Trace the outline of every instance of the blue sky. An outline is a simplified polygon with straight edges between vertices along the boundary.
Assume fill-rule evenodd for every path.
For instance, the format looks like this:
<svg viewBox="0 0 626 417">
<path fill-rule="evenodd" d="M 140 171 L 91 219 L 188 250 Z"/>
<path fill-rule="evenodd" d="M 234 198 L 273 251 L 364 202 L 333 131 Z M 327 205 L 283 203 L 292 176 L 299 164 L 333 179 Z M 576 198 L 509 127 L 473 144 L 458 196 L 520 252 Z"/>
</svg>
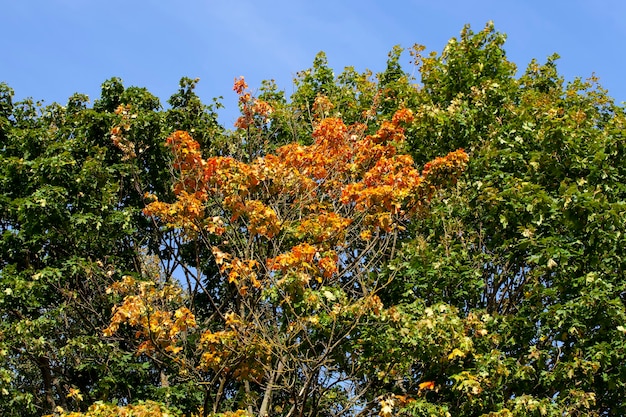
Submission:
<svg viewBox="0 0 626 417">
<path fill-rule="evenodd" d="M 231 90 L 234 77 L 244 75 L 253 89 L 264 79 L 273 79 L 288 92 L 292 91 L 292 80 L 297 71 L 310 67 L 316 52 L 326 51 L 330 65 L 338 73 L 346 66 L 377 71 L 384 69 L 387 54 L 394 45 L 409 47 L 418 42 L 431 50 L 440 51 L 449 39 L 458 35 L 464 24 L 470 24 L 475 32 L 482 29 L 487 21 L 493 20 L 497 30 L 509 35 L 505 48 L 509 57 L 522 71 L 533 57 L 542 62 L 554 52 L 559 53 L 558 69 L 568 79 L 578 76 L 585 78 L 595 73 L 618 103 L 626 101 L 626 2 L 621 0 L 487 0 L 477 1 L 367 0 L 353 1 L 331 0 L 290 1 L 220 0 L 0 0 L 3 34 L 0 40 L 0 78 L 15 90 L 17 100 L 27 97 L 64 104 L 74 92 L 86 93 L 92 100 L 98 98 L 101 83 L 112 76 L 122 77 L 124 84 L 145 87 L 164 102 L 177 88 L 181 76 L 200 77 L 197 93 L 207 104 L 214 97 L 223 95 L 226 107 L 221 120 L 228 125 L 235 120 L 236 98 Z"/>
</svg>

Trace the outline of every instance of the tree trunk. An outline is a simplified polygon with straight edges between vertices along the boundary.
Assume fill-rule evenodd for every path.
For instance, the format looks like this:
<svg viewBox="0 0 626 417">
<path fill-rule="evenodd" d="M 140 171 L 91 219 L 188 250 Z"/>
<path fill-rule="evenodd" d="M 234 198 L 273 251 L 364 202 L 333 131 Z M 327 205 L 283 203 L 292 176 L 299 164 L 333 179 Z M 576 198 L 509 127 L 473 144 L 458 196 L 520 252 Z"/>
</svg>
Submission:
<svg viewBox="0 0 626 417">
<path fill-rule="evenodd" d="M 268 408 L 270 407 L 272 394 L 274 388 L 274 384 L 277 379 L 280 378 L 284 368 L 284 361 L 285 360 L 281 359 L 276 370 L 272 371 L 271 377 L 265 390 L 263 400 L 259 412 L 258 417 L 264 417 L 268 415 Z"/>
<path fill-rule="evenodd" d="M 44 389 L 45 397 L 45 401 L 48 406 L 48 411 L 53 412 L 56 407 L 56 403 L 54 398 L 53 387 L 53 380 L 49 362 L 48 358 L 44 357 L 38 357 L 37 360 L 37 364 L 41 371 Z"/>
</svg>

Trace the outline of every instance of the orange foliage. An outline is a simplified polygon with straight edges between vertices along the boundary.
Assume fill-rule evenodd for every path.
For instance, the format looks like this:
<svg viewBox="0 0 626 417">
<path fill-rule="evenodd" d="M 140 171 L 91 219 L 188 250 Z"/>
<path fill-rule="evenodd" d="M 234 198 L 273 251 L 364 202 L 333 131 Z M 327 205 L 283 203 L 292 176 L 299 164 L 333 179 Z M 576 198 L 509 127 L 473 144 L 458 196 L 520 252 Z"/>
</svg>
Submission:
<svg viewBox="0 0 626 417">
<path fill-rule="evenodd" d="M 235 80 L 233 89 L 239 97 L 239 104 L 242 115 L 237 120 L 235 123 L 235 127 L 242 129 L 247 129 L 255 124 L 255 118 L 261 122 L 259 123 L 265 123 L 273 110 L 270 104 L 262 100 L 252 97 L 248 90 L 248 86 L 243 77 Z"/>
<path fill-rule="evenodd" d="M 347 126 L 339 118 L 322 118 L 316 123 L 313 133 L 314 143 L 309 146 L 290 144 L 279 148 L 275 154 L 259 158 L 247 164 L 228 157 L 202 158 L 197 143 L 185 132 L 175 132 L 166 140 L 174 155 L 174 168 L 179 172 L 174 188 L 177 200 L 168 204 L 154 199 L 145 209 L 145 214 L 160 218 L 171 227 L 180 228 L 187 232 L 200 232 L 221 235 L 231 230 L 246 230 L 250 237 L 263 237 L 268 239 L 287 234 L 306 242 L 307 246 L 300 244 L 268 261 L 271 270 L 299 269 L 315 275 L 327 277 L 337 272 L 336 255 L 324 256 L 319 254 L 344 244 L 348 232 L 353 226 L 359 228 L 358 235 L 366 240 L 380 233 L 388 233 L 418 212 L 442 185 L 455 180 L 465 167 L 468 157 L 462 149 L 427 163 L 422 171 L 418 170 L 410 156 L 397 154 L 397 147 L 404 139 L 403 125 L 413 120 L 411 109 L 401 109 L 389 120 L 382 122 L 380 127 L 373 135 L 364 135 L 364 125 Z M 249 96 L 243 78 L 236 80 L 234 89 L 240 97 L 245 120 L 253 116 L 264 105 Z M 234 266 L 234 260 L 221 266 L 229 281 L 238 284 L 243 273 L 255 278 L 247 281 L 257 287 L 256 275 Z M 323 110 L 331 107 L 322 96 L 317 98 L 316 105 Z M 208 205 L 221 207 L 216 216 L 206 214 Z M 241 259 L 242 265 L 249 265 L 249 260 Z M 315 269 L 312 256 L 317 256 Z"/>
<path fill-rule="evenodd" d="M 425 390 L 433 390 L 435 389 L 435 385 L 434 381 L 426 381 L 419 384 L 419 389 L 420 391 Z"/>
<path fill-rule="evenodd" d="M 136 151 L 137 151 L 135 144 L 126 137 L 125 133 L 131 130 L 132 121 L 137 117 L 137 114 L 131 114 L 132 108 L 130 105 L 120 105 L 115 109 L 115 114 L 122 117 L 111 130 L 111 139 L 113 144 L 123 152 L 122 160 L 127 160 L 135 158 L 137 155 Z"/>
<path fill-rule="evenodd" d="M 168 227 L 178 229 L 190 240 L 202 235 L 206 242 L 213 241 L 208 235 L 220 236 L 220 243 L 211 247 L 214 259 L 225 282 L 236 287 L 245 304 L 271 288 L 278 289 L 283 299 L 279 303 L 290 303 L 294 295 L 307 293 L 312 305 L 320 303 L 320 296 L 309 292 L 318 288 L 329 302 L 335 299 L 333 293 L 323 289 L 337 284 L 346 273 L 345 256 L 356 242 L 363 253 L 385 250 L 385 241 L 419 213 L 441 186 L 454 182 L 464 169 L 469 157 L 462 149 L 430 162 L 420 172 L 409 155 L 398 154 L 397 148 L 405 139 L 404 125 L 414 120 L 410 109 L 401 109 L 389 120 L 383 121 L 376 132 L 368 135 L 364 124 L 347 125 L 339 118 L 324 118 L 333 105 L 328 99 L 318 96 L 314 110 L 318 117 L 312 135 L 315 143 L 306 146 L 295 143 L 280 147 L 275 152 L 246 163 L 230 157 L 202 157 L 199 144 L 186 132 L 174 132 L 165 143 L 174 154 L 173 165 L 176 176 L 173 188 L 176 200 L 170 203 L 160 201 L 157 196 L 147 195 L 146 215 L 158 219 Z M 153 308 L 155 294 L 162 290 L 145 283 L 122 282 L 112 290 L 127 296 L 116 309 L 111 324 L 104 333 L 112 335 L 122 322 L 138 327 L 137 336 L 147 340 L 139 349 L 148 353 L 158 349 L 176 354 L 181 334 L 196 324 L 190 311 L 179 309 L 173 313 Z M 202 332 L 199 341 L 200 358 L 198 369 L 231 372 L 239 378 L 262 378 L 261 362 L 270 362 L 270 346 L 267 340 L 231 312 L 226 314 L 223 330 Z M 233 88 L 238 95 L 242 114 L 235 126 L 244 130 L 256 122 L 264 122 L 272 110 L 269 105 L 250 96 L 244 79 L 239 78 Z M 333 301 L 331 317 L 342 311 L 352 314 L 379 314 L 383 307 L 373 287 L 370 294 L 343 306 Z M 287 328 L 295 331 L 318 323 L 318 318 L 312 314 L 290 324 Z M 126 287 L 134 285 L 139 293 L 131 296 Z M 367 272 L 359 261 L 352 263 Z"/>
<path fill-rule="evenodd" d="M 196 327 L 196 322 L 193 314 L 187 307 L 181 307 L 172 312 L 169 303 L 178 303 L 182 300 L 180 288 L 173 285 L 165 284 L 159 287 L 153 281 L 138 281 L 129 276 L 125 276 L 122 281 L 112 284 L 108 291 L 124 296 L 123 302 L 114 309 L 110 324 L 104 331 L 104 336 L 111 336 L 118 330 L 120 325 L 124 323 L 137 328 L 136 338 L 144 341 L 138 348 L 138 353 L 144 353 L 151 354 L 158 350 L 162 353 L 176 354 L 182 350 L 180 343 L 184 338 L 188 331 Z M 162 304 L 161 308 L 157 307 Z"/>
<path fill-rule="evenodd" d="M 239 380 L 260 380 L 263 376 L 263 363 L 270 362 L 271 348 L 266 341 L 257 335 L 251 334 L 248 328 L 241 318 L 233 313 L 227 313 L 226 318 L 226 330 L 214 332 L 207 330 L 201 333 L 199 347 L 202 353 L 198 369 L 205 371 L 210 369 L 216 372 L 232 372 L 233 377 Z"/>
</svg>

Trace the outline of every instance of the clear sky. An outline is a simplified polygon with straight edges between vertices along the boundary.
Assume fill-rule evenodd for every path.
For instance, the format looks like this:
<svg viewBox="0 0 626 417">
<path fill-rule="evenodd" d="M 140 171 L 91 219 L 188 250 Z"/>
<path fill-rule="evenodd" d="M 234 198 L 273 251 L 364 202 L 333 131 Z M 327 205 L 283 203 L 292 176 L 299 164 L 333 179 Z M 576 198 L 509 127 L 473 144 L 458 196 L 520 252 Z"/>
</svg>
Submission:
<svg viewBox="0 0 626 417">
<path fill-rule="evenodd" d="M 253 89 L 264 79 L 273 79 L 288 92 L 292 92 L 292 80 L 297 71 L 310 67 L 316 52 L 325 51 L 331 67 L 338 73 L 347 65 L 359 70 L 383 71 L 388 53 L 394 45 L 409 47 L 417 42 L 439 52 L 451 37 L 457 37 L 464 24 L 470 24 L 475 32 L 481 30 L 487 21 L 493 20 L 497 30 L 509 35 L 505 48 L 509 58 L 523 71 L 533 57 L 544 63 L 546 57 L 555 52 L 562 56 L 558 63 L 559 72 L 568 79 L 578 76 L 586 78 L 595 73 L 618 103 L 626 101 L 626 1 L 620 0 L 358 0 L 265 0 L 0 0 L 2 35 L 0 39 L 0 78 L 15 90 L 17 100 L 27 97 L 65 104 L 69 96 L 76 92 L 87 94 L 92 100 L 98 98 L 102 82 L 113 76 L 121 77 L 126 85 L 145 87 L 164 102 L 176 91 L 180 77 L 201 78 L 197 91 L 206 104 L 215 96 L 224 96 L 225 109 L 221 120 L 228 125 L 235 119 L 236 99 L 231 89 L 234 77 L 244 75 Z"/>
</svg>

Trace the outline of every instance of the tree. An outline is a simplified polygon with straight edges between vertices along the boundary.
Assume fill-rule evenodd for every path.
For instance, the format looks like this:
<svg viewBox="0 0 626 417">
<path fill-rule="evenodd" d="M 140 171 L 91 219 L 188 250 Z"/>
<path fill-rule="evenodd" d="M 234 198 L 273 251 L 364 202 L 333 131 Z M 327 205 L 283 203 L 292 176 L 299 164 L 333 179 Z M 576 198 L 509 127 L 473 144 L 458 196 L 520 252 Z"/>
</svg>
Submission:
<svg viewBox="0 0 626 417">
<path fill-rule="evenodd" d="M 436 354 L 424 347 L 396 363 L 403 372 L 398 381 L 407 390 L 419 393 L 418 380 L 433 380 L 437 389 L 426 394 L 429 403 L 441 406 L 460 415 L 621 415 L 625 411 L 623 378 L 625 301 L 623 276 L 624 260 L 624 184 L 623 154 L 624 110 L 613 103 L 594 77 L 586 81 L 577 79 L 566 85 L 556 70 L 555 55 L 543 65 L 533 61 L 519 79 L 513 78 L 514 66 L 507 61 L 502 46 L 504 38 L 489 25 L 476 35 L 466 27 L 458 40 L 450 41 L 441 56 L 431 56 L 421 61 L 422 88 L 416 99 L 422 103 L 413 109 L 416 117 L 413 127 L 407 127 L 407 139 L 417 160 L 449 147 L 464 146 L 471 156 L 468 170 L 456 189 L 432 202 L 430 216 L 412 225 L 413 242 L 407 243 L 393 267 L 401 277 L 384 297 L 383 303 L 417 309 L 416 321 L 400 325 L 409 334 L 399 342 L 408 346 L 395 348 L 406 353 L 411 345 L 431 345 L 431 332 L 420 327 L 425 307 L 446 305 L 443 313 L 434 312 L 428 320 L 441 319 L 452 311 L 452 323 L 466 323 L 454 331 L 469 338 L 457 357 L 451 347 Z M 485 323 L 484 333 L 471 329 L 478 318 Z M 454 333 L 435 342 L 443 347 L 454 339 Z M 375 329 L 373 339 L 379 341 L 381 329 Z M 383 341 L 377 355 L 389 345 Z"/>
<path fill-rule="evenodd" d="M 98 399 L 127 401 L 149 397 L 161 398 L 155 390 L 160 374 L 153 365 L 132 355 L 130 338 L 113 343 L 102 336 L 102 330 L 109 323 L 112 299 L 104 290 L 119 277 L 119 271 L 143 272 L 146 249 L 162 238 L 140 212 L 143 205 L 143 191 L 166 192 L 168 157 L 161 143 L 173 126 L 180 127 L 190 121 L 202 131 L 215 126 L 215 114 L 204 110 L 205 118 L 199 118 L 197 105 L 192 117 L 184 116 L 190 107 L 183 101 L 167 113 L 162 111 L 158 99 L 142 88 L 124 88 L 119 80 L 111 79 L 103 84 L 102 97 L 89 109 L 86 95 L 71 96 L 66 106 L 55 104 L 45 107 L 30 100 L 13 104 L 11 91 L 5 84 L 1 85 L 0 144 L 0 181 L 2 192 L 0 199 L 0 278 L 3 290 L 0 296 L 0 362 L 1 385 L 0 414 L 27 416 L 53 411 L 56 406 L 79 409 Z M 176 121 L 167 120 L 178 114 Z"/>
<path fill-rule="evenodd" d="M 468 158 L 462 150 L 429 162 L 422 171 L 416 169 L 410 156 L 396 153 L 405 136 L 401 125 L 412 121 L 412 111 L 402 108 L 389 120 L 382 121 L 375 135 L 364 134 L 366 126 L 359 124 L 346 126 L 340 118 L 324 117 L 324 109 L 331 104 L 325 96 L 318 96 L 314 104 L 315 118 L 312 145 L 289 144 L 248 163 L 222 156 L 203 159 L 196 143 L 187 132 L 177 131 L 167 139 L 174 156 L 176 202 L 163 203 L 153 194 L 146 197 L 152 201 L 144 211 L 169 229 L 179 230 L 183 244 L 192 243 L 200 255 L 187 271 L 207 301 L 173 308 L 159 304 L 173 289 L 166 284 L 156 289 L 154 282 L 137 282 L 129 277 L 111 288 L 123 297 L 106 332 L 113 335 L 124 323 L 133 326 L 143 341 L 139 351 L 160 362 L 171 362 L 178 378 L 191 378 L 206 387 L 204 413 L 221 411 L 225 405 L 246 409 L 250 414 L 321 415 L 350 412 L 362 405 L 370 384 L 360 382 L 358 362 L 347 353 L 358 328 L 379 316 L 382 308 L 377 292 L 390 283 L 378 278 L 383 264 L 394 255 L 397 242 L 408 221 L 421 213 L 438 188 L 456 180 Z M 242 114 L 235 126 L 248 131 L 271 113 L 269 103 L 250 97 L 242 78 L 235 83 L 235 91 L 241 96 Z"/>
<path fill-rule="evenodd" d="M 47 394 L 70 415 L 199 415 L 366 416 L 616 416 L 626 414 L 626 290 L 623 278 L 625 237 L 624 107 L 616 106 L 594 77 L 567 82 L 558 74 L 556 54 L 542 64 L 532 61 L 520 77 L 504 51 L 505 37 L 490 24 L 475 34 L 468 26 L 437 55 L 418 45 L 409 50 L 413 71 L 403 70 L 403 49 L 394 47 L 381 74 L 347 68 L 336 76 L 322 53 L 296 77 L 294 94 L 289 98 L 272 81 L 264 82 L 255 98 L 241 78 L 234 83 L 241 113 L 233 131 L 218 126 L 213 112 L 192 93 L 196 80 L 184 79 L 164 112 L 147 92 L 110 79 L 92 110 L 75 97 L 64 120 L 36 113 L 32 104 L 13 105 L 8 87 L 0 91 L 3 196 L 2 201 L 2 313 L 0 388 L 6 390 L 0 410 L 14 416 L 17 406 L 46 408 Z M 77 224 L 72 207 L 80 207 L 101 230 L 66 226 L 57 237 L 49 224 Z M 78 360 L 88 364 L 89 385 L 60 371 Z M 79 341 L 101 348 L 107 356 L 71 350 Z M 59 246 L 86 265 L 72 276 L 67 255 Z M 45 386 L 49 368 L 60 383 Z M 42 245 L 48 248 L 43 260 L 32 255 Z M 54 366 L 42 366 L 37 358 L 55 358 Z M 80 327 L 84 316 L 95 326 Z M 97 142 L 76 143 L 75 136 Z M 96 182 L 102 193 L 86 187 Z M 29 323 L 16 314 L 29 313 Z"/>
</svg>

